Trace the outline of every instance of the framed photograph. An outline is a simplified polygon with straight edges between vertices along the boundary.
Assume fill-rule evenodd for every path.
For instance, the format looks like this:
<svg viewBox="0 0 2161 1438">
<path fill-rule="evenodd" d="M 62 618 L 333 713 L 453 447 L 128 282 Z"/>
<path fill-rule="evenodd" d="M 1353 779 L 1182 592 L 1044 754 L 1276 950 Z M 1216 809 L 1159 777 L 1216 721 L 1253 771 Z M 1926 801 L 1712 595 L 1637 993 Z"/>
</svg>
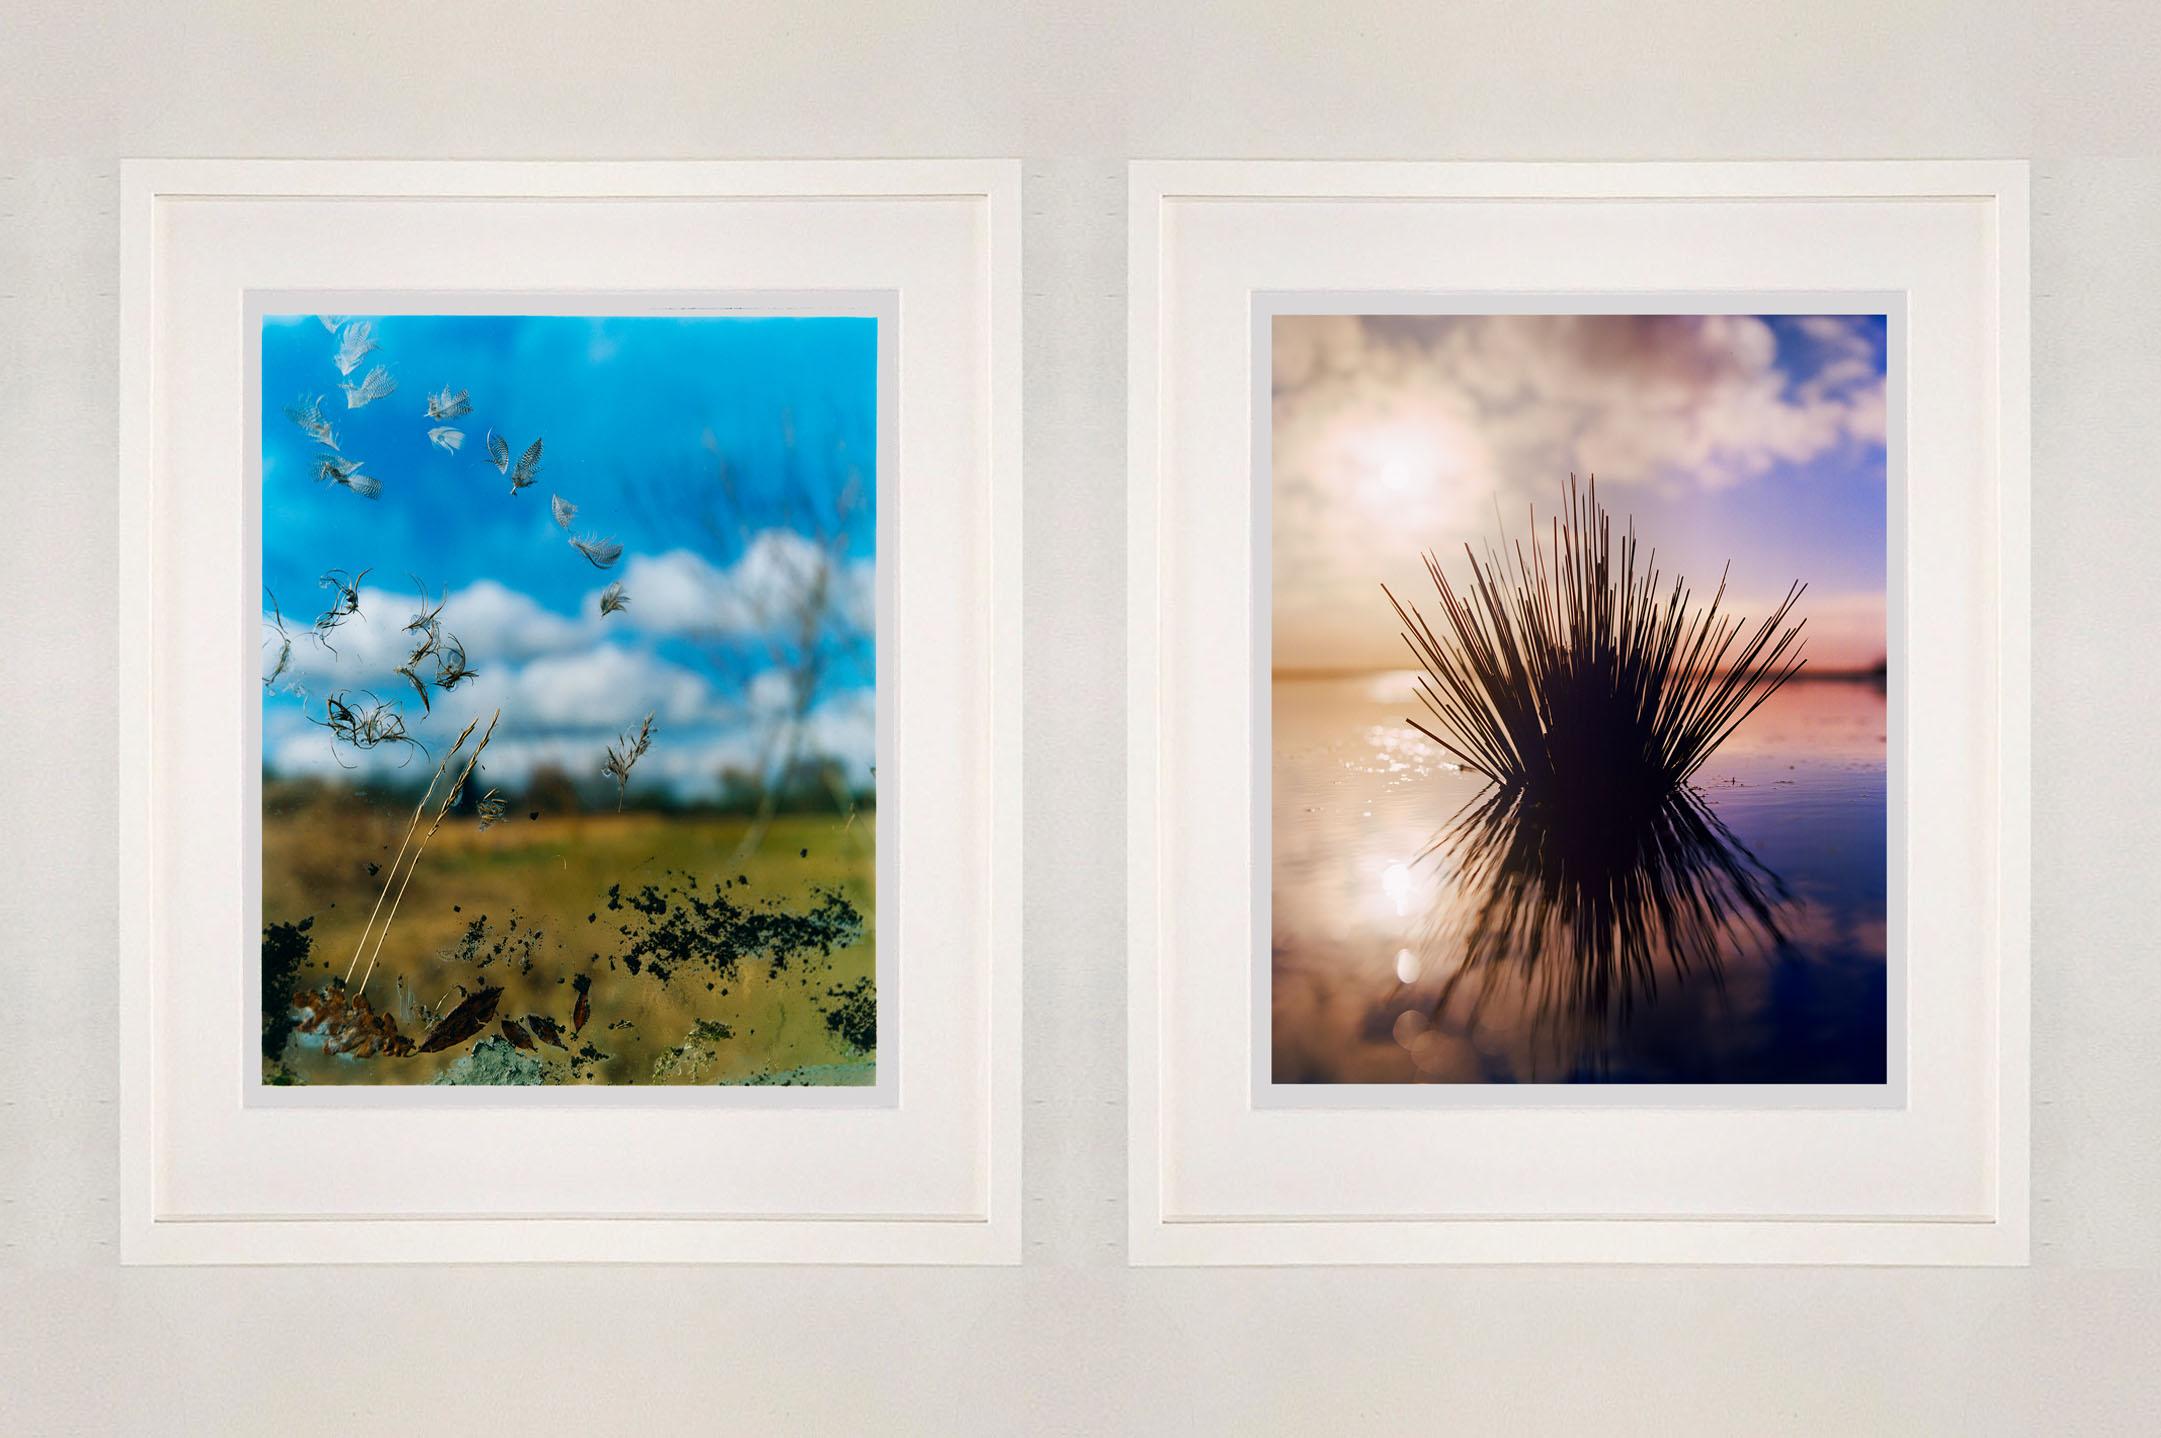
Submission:
<svg viewBox="0 0 2161 1438">
<path fill-rule="evenodd" d="M 141 162 L 124 172 L 123 617 L 125 1255 L 132 1262 L 623 1260 L 1002 1262 L 1018 1257 L 1018 174 L 997 162 L 534 164 Z"/>
<path fill-rule="evenodd" d="M 1135 166 L 1132 188 L 1131 1181 L 1133 1257 L 1147 1263 L 1553 1261 L 2022 1263 L 2026 1249 L 2026 224 L 2024 167 L 1997 163 L 1467 165 L 1160 162 Z"/>
</svg>

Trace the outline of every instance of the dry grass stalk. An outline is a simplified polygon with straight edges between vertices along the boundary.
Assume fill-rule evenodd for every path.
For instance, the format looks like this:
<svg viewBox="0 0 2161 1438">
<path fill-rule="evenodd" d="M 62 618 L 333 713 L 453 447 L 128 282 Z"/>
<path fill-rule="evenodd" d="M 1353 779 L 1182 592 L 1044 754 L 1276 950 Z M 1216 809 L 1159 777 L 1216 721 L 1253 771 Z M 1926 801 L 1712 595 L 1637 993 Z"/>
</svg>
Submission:
<svg viewBox="0 0 2161 1438">
<path fill-rule="evenodd" d="M 501 712 L 496 710 L 477 745 L 468 753 L 462 770 L 446 790 L 428 830 L 421 837 L 399 879 L 399 866 L 435 787 L 471 733 L 477 721 L 470 722 L 439 766 L 417 808 L 375 906 L 380 912 L 384 896 L 389 895 L 391 880 L 397 879 L 397 894 L 391 899 L 389 912 L 376 936 L 367 967 L 360 982 L 359 992 L 364 993 L 405 891 L 429 841 L 440 827 L 488 744 Z M 362 945 L 366 943 L 368 930 L 363 930 Z M 369 927 L 373 928 L 375 914 L 371 913 Z M 346 977 L 350 980 L 351 964 Z"/>
<path fill-rule="evenodd" d="M 633 768 L 649 749 L 654 725 L 654 715 L 649 712 L 635 735 L 625 734 L 618 739 L 619 747 L 611 745 L 607 748 L 602 773 L 613 780 L 618 784 L 618 811 L 622 808 L 625 790 Z"/>
</svg>

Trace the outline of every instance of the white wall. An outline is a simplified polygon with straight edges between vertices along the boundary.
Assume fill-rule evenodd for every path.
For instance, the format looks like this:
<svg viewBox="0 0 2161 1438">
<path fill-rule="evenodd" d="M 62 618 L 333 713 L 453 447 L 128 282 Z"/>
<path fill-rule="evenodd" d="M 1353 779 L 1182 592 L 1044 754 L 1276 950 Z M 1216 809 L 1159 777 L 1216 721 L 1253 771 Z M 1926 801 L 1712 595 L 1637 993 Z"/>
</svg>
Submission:
<svg viewBox="0 0 2161 1438">
<path fill-rule="evenodd" d="M 0 931 L 0 1432 L 486 1431 L 510 1422 L 569 1431 L 901 1432 L 1720 1431 L 2154 1431 L 2161 1299 L 2161 953 L 2152 904 L 2161 779 L 2148 734 L 2161 705 L 2151 556 L 2161 540 L 2161 9 L 2144 0 L 1452 0 L 1241 3 L 626 3 L 112 4 L 0 1 Z M 1130 155 L 1512 158 L 2029 155 L 2035 160 L 2035 1264 L 2029 1271 L 1127 1271 L 1122 1254 L 1123 162 Z M 1017 154 L 1027 159 L 1027 1266 L 1009 1271 L 481 1270 L 127 1271 L 115 1266 L 114 660 L 116 160 L 121 155 L 631 157 Z"/>
</svg>

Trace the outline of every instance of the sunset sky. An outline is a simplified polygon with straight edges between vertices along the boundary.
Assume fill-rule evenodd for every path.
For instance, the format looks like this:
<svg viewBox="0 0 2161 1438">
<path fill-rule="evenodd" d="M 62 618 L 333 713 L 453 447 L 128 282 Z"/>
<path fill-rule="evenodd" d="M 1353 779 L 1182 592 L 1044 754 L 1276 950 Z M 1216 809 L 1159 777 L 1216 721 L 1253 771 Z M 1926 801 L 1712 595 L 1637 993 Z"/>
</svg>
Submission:
<svg viewBox="0 0 2161 1438">
<path fill-rule="evenodd" d="M 1272 489 L 1273 666 L 1279 670 L 1399 667 L 1409 660 L 1381 584 L 1406 597 L 1431 593 L 1418 556 L 1434 549 L 1451 579 L 1467 570 L 1462 546 L 1526 536 L 1532 505 L 1545 526 L 1574 474 L 1593 475 L 1618 528 L 1630 515 L 1667 576 L 1679 573 L 1705 599 L 1730 559 L 1729 606 L 1758 617 L 1800 578 L 1811 669 L 1848 671 L 1876 665 L 1886 654 L 1886 325 L 1882 316 L 1496 316 L 1277 316 L 1273 322 Z"/>
</svg>

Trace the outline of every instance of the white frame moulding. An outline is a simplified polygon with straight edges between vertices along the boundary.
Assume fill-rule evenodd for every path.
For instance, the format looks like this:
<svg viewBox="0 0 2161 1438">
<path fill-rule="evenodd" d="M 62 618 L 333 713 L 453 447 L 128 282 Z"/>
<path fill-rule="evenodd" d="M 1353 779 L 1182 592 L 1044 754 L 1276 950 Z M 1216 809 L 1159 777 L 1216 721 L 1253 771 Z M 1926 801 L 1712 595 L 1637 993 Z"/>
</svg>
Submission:
<svg viewBox="0 0 2161 1438">
<path fill-rule="evenodd" d="M 2029 318 L 2027 165 L 2016 161 L 1478 163 L 1164 160 L 1134 163 L 1129 182 L 1129 1108 L 1129 1257 L 1138 1264 L 1473 1263 L 1560 1262 L 2018 1264 L 2027 1261 L 2029 1116 Z M 1395 284 L 1386 240 L 1361 241 L 1355 266 L 1338 259 L 1326 236 L 1372 233 L 1359 211 L 1405 216 L 1413 205 L 1549 203 L 1577 206 L 1791 201 L 1828 207 L 1950 201 L 1981 205 L 1977 311 L 1958 317 L 1992 351 L 1991 408 L 1967 437 L 1993 490 L 1978 505 L 1994 526 L 1995 550 L 1972 562 L 1993 588 L 1996 627 L 1971 642 L 1988 655 L 1993 808 L 1967 897 L 1988 934 L 1969 980 L 1983 1055 L 1972 1101 L 1979 1137 L 1960 1151 L 1976 1201 L 1956 1211 L 1782 1209 L 1700 1212 L 1646 1211 L 1626 1194 L 1564 1188 L 1538 1210 L 1419 1211 L 1358 1203 L 1362 1176 L 1344 1155 L 1432 1144 L 1418 1126 L 1475 1111 L 1459 1107 L 1257 1106 L 1248 1087 L 1243 1118 L 1225 1097 L 1236 1075 L 1257 1073 L 1252 1027 L 1231 1013 L 1230 955 L 1180 952 L 1173 933 L 1229 862 L 1200 878 L 1174 860 L 1197 827 L 1231 847 L 1247 825 L 1224 817 L 1238 783 L 1211 775 L 1207 813 L 1165 772 L 1175 738 L 1165 716 L 1181 682 L 1164 657 L 1180 596 L 1205 595 L 1212 634 L 1235 622 L 1234 601 L 1254 633 L 1253 601 L 1237 584 L 1227 539 L 1178 575 L 1180 555 L 1253 524 L 1226 499 L 1255 456 L 1175 462 L 1184 401 L 1200 386 L 1210 418 L 1208 456 L 1231 434 L 1231 383 L 1252 395 L 1251 368 L 1233 373 L 1230 290 L 1248 299 L 1235 340 L 1253 366 L 1250 315 L 1266 293 L 1600 290 L 1577 277 L 1492 286 L 1445 277 Z M 1223 215 L 1243 204 L 1268 207 L 1277 225 L 1300 227 L 1291 259 L 1250 260 Z M 1543 1134 L 1567 1101 L 1547 1094 L 1544 1108 L 1477 1096 L 1478 1133 Z M 1190 273 L 1211 274 L 1208 299 L 1189 304 L 1172 279 L 1175 226 L 1195 225 Z M 1203 959 L 1214 1024 L 1188 1018 L 1175 1043 L 1177 993 Z M 1637 1112 L 1606 1097 L 1562 1120 L 1626 1125 Z M 1205 1199 L 1181 1203 L 1179 1174 L 1198 1155 L 1209 1164 Z M 1371 1145 L 1341 1144 L 1318 1162 L 1290 1135 L 1352 1135 Z M 1209 661 L 1210 680 L 1233 688 L 1246 668 Z M 1267 1200 L 1270 1192 L 1323 1193 L 1342 1205 Z M 1238 896 L 1263 932 L 1267 913 L 1263 894 Z M 1188 1090 L 1218 1105 L 1200 1114 L 1176 1107 Z M 1536 1173 L 1539 1137 L 1511 1153 Z M 1245 1124 L 1245 1144 L 1220 1139 L 1224 1124 Z M 1620 280 L 1612 293 L 1676 286 Z M 1233 933 L 1233 920 L 1209 918 L 1209 934 Z M 1286 1181 L 1303 1164 L 1321 1175 Z"/>
<path fill-rule="evenodd" d="M 119 677 L 122 1257 L 129 1264 L 484 1261 L 1014 1263 L 1020 1255 L 1021 574 L 1020 169 L 1012 160 L 942 160 L 610 162 L 134 160 L 122 164 Z M 964 203 L 974 256 L 964 282 L 976 323 L 960 327 L 968 353 L 949 357 L 967 376 L 978 422 L 957 442 L 972 446 L 974 482 L 966 491 L 976 591 L 963 606 L 969 631 L 950 638 L 973 668 L 976 746 L 966 822 L 983 837 L 972 912 L 963 909 L 981 1027 L 967 1037 L 969 1109 L 946 1117 L 947 1131 L 975 1134 L 975 1153 L 961 1167 L 974 1198 L 929 1212 L 924 1202 L 706 1212 L 691 1198 L 650 1206 L 624 1180 L 608 1205 L 561 1210 L 389 1213 L 173 1212 L 163 1198 L 169 1154 L 160 1149 L 159 951 L 172 943 L 159 859 L 182 839 L 174 818 L 158 811 L 159 771 L 155 757 L 157 605 L 173 579 L 153 561 L 172 498 L 161 484 L 158 315 L 167 205 L 199 200 L 506 203 L 935 201 Z M 709 1150 L 726 1136 L 694 1125 L 737 1115 L 767 1125 L 811 1104 L 744 1109 L 685 1106 L 635 1114 Z M 292 1109 L 253 1109 L 277 1122 Z M 918 1191 L 951 1193 L 951 1178 Z"/>
</svg>

